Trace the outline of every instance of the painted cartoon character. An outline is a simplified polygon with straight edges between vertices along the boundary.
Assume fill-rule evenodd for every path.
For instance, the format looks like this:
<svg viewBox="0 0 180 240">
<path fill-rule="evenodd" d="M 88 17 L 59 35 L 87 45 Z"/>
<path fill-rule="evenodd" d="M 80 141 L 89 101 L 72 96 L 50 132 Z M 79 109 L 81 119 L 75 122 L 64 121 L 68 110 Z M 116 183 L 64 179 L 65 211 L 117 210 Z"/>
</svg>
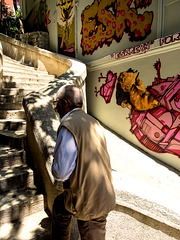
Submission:
<svg viewBox="0 0 180 240">
<path fill-rule="evenodd" d="M 118 80 L 117 92 L 116 94 L 117 104 L 122 106 L 123 107 L 127 107 L 130 109 L 134 109 L 140 111 L 144 111 L 150 109 L 152 109 L 158 106 L 158 102 L 155 98 L 150 92 L 146 90 L 146 88 L 144 84 L 140 79 L 139 77 L 139 73 L 136 71 L 134 71 L 130 68 L 128 71 L 120 73 Z M 120 98 L 122 99 L 120 101 L 119 97 Z"/>
</svg>

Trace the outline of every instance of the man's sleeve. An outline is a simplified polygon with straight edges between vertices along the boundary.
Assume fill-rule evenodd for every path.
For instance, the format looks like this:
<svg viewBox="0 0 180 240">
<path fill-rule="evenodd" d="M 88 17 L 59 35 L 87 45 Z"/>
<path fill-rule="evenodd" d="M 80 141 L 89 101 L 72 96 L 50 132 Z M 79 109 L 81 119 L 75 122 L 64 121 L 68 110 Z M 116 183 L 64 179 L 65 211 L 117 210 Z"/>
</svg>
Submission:
<svg viewBox="0 0 180 240">
<path fill-rule="evenodd" d="M 58 135 L 58 137 L 53 155 L 54 159 L 52 167 L 52 173 L 55 179 L 59 181 L 66 181 L 70 176 L 74 169 L 76 165 L 77 151 L 77 146 L 75 140 L 73 136 L 66 128 L 62 127 Z"/>
</svg>

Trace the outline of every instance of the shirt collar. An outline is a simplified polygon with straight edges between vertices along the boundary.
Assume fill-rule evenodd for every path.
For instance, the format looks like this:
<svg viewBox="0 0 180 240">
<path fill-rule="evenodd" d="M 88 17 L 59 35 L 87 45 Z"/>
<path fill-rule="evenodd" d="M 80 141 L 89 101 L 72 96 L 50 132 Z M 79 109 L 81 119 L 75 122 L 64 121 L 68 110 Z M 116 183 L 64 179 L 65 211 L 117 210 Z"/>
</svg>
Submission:
<svg viewBox="0 0 180 240">
<path fill-rule="evenodd" d="M 61 124 L 70 114 L 76 110 L 80 109 L 79 108 L 75 108 L 73 109 L 63 116 L 63 117 L 60 121 Z"/>
</svg>

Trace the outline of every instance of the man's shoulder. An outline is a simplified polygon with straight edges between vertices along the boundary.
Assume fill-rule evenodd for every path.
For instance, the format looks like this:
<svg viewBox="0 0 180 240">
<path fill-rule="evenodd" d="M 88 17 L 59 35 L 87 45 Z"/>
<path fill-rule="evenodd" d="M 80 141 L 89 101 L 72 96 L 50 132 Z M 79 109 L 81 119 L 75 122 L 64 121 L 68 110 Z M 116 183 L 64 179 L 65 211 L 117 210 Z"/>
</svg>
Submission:
<svg viewBox="0 0 180 240">
<path fill-rule="evenodd" d="M 69 115 L 63 122 L 62 125 L 65 125 L 69 123 L 72 124 L 76 122 L 76 124 L 80 124 L 91 123 L 89 122 L 99 124 L 98 119 L 97 121 L 94 117 L 87 113 L 83 110 L 79 108 L 80 109 L 76 109 L 70 114 Z"/>
</svg>

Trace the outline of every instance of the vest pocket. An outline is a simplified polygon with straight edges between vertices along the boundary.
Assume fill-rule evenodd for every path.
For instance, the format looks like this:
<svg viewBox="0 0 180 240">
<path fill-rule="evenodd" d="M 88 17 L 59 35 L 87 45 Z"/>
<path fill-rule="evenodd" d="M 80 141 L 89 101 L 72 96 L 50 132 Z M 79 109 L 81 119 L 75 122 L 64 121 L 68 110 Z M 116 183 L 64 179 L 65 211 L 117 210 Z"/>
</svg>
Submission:
<svg viewBox="0 0 180 240">
<path fill-rule="evenodd" d="M 76 202 L 76 198 L 73 198 L 73 194 L 71 190 L 72 189 L 65 189 L 64 191 L 65 205 L 66 209 L 73 214 L 76 214 L 77 213 L 75 209 Z"/>
</svg>

